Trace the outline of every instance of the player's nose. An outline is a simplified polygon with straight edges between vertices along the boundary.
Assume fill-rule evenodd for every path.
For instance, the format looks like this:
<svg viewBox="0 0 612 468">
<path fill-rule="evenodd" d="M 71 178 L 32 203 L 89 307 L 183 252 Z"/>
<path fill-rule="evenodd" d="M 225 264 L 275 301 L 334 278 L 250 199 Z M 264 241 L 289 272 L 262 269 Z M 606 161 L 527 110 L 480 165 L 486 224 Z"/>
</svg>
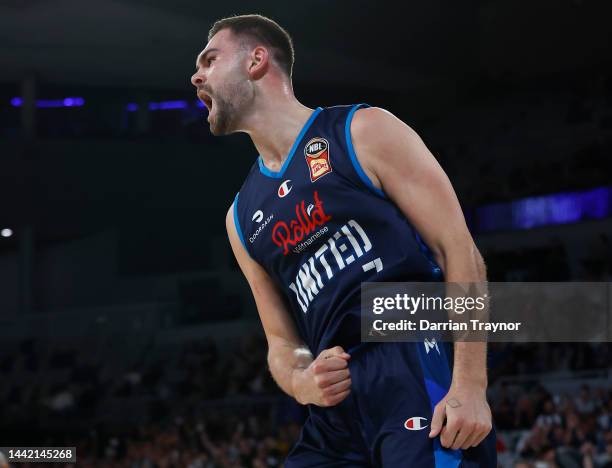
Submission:
<svg viewBox="0 0 612 468">
<path fill-rule="evenodd" d="M 201 72 L 197 71 L 192 76 L 190 81 L 196 88 L 204 84 L 205 80 L 204 76 Z"/>
</svg>

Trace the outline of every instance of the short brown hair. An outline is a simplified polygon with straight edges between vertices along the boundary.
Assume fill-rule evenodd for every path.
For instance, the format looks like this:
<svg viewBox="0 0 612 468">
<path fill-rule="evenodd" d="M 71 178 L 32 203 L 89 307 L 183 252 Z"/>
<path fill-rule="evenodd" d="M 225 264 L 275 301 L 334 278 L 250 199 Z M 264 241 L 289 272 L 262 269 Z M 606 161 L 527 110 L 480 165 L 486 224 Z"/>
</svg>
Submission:
<svg viewBox="0 0 612 468">
<path fill-rule="evenodd" d="M 278 64 L 288 77 L 291 78 L 294 61 L 294 51 L 292 39 L 286 30 L 277 23 L 271 19 L 257 14 L 250 14 L 227 17 L 216 21 L 211 28 L 208 34 L 208 42 L 217 33 L 224 29 L 228 29 L 238 36 L 246 36 L 271 48 L 273 57 Z"/>
</svg>

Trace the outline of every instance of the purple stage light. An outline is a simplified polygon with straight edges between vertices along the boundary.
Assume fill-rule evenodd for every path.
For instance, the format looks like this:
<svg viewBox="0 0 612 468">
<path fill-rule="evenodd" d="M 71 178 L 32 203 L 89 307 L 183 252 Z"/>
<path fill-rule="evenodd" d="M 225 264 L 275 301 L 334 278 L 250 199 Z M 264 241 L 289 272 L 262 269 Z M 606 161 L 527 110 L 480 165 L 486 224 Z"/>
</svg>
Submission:
<svg viewBox="0 0 612 468">
<path fill-rule="evenodd" d="M 37 100 L 35 105 L 39 108 L 53 108 L 64 107 L 64 101 L 62 100 Z"/>
<path fill-rule="evenodd" d="M 84 105 L 84 99 L 79 97 L 68 97 L 63 100 L 63 105 L 66 107 L 76 107 Z"/>
<path fill-rule="evenodd" d="M 69 97 L 59 100 L 36 100 L 36 107 L 41 108 L 50 108 L 73 107 L 78 107 L 83 106 L 85 102 L 84 98 L 80 97 Z M 21 107 L 23 104 L 23 99 L 20 97 L 13 97 L 10 102 L 13 107 Z"/>
<path fill-rule="evenodd" d="M 183 109 L 188 107 L 187 102 L 182 100 L 177 100 L 173 101 L 149 102 L 149 109 L 154 111 L 155 110 L 168 110 Z"/>
<path fill-rule="evenodd" d="M 188 105 L 186 101 L 180 100 L 176 100 L 178 101 L 165 101 L 159 102 L 159 109 L 163 110 L 172 109 L 183 109 L 188 107 Z"/>
<path fill-rule="evenodd" d="M 190 105 L 187 101 L 183 100 L 172 100 L 174 101 L 169 101 L 149 102 L 148 109 L 152 111 L 165 110 L 169 110 L 186 109 L 190 107 Z M 129 112 L 134 112 L 138 110 L 139 106 L 135 103 L 128 103 L 125 109 Z M 196 101 L 196 105 L 199 107 L 205 107 L 200 101 Z"/>
<path fill-rule="evenodd" d="M 486 205 L 475 209 L 476 230 L 480 233 L 509 230 L 523 230 L 538 227 L 574 223 L 587 220 L 600 219 L 612 216 L 612 187 L 600 187 L 585 191 L 561 193 L 521 199 L 511 202 Z"/>
</svg>

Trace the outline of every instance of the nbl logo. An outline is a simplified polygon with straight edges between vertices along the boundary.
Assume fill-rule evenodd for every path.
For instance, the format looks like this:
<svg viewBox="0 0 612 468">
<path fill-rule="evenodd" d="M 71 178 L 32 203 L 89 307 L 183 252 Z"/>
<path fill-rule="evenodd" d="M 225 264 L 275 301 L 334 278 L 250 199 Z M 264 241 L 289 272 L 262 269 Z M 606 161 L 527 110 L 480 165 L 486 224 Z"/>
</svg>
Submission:
<svg viewBox="0 0 612 468">
<path fill-rule="evenodd" d="M 317 137 L 310 140 L 305 146 L 304 150 L 306 161 L 308 165 L 310 174 L 311 182 L 314 182 L 323 176 L 331 172 L 332 172 L 329 151 L 329 145 L 326 139 L 319 137 Z"/>
</svg>

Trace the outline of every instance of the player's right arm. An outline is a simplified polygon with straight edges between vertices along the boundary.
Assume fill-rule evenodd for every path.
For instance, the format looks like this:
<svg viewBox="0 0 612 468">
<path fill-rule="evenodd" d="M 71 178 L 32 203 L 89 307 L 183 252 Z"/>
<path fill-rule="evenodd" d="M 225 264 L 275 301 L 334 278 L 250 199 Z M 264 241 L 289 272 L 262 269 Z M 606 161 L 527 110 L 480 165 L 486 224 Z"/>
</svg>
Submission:
<svg viewBox="0 0 612 468">
<path fill-rule="evenodd" d="M 319 406 L 334 406 L 347 397 L 350 392 L 351 380 L 347 362 L 350 357 L 340 346 L 324 350 L 314 359 L 312 353 L 300 338 L 295 325 L 278 286 L 262 267 L 249 256 L 238 236 L 233 216 L 234 204 L 228 211 L 226 218 L 226 226 L 229 240 L 236 259 L 252 291 L 268 344 L 268 364 L 273 377 L 282 390 L 302 404 L 315 404 Z"/>
</svg>

